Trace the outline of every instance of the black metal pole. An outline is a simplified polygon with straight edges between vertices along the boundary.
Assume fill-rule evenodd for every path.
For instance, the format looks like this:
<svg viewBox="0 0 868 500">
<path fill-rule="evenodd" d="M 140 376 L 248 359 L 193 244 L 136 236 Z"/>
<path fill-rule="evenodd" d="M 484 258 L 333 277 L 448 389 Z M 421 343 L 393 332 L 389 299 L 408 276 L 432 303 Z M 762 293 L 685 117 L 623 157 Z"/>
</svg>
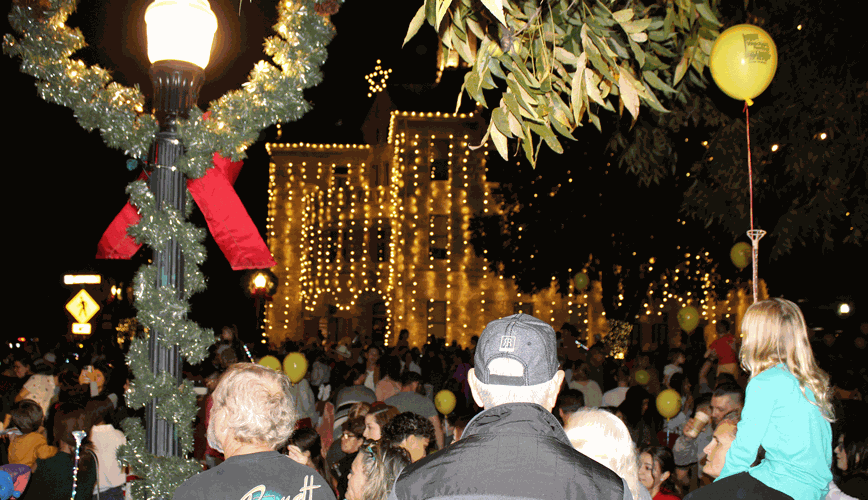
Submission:
<svg viewBox="0 0 868 500">
<path fill-rule="evenodd" d="M 149 186 L 160 209 L 173 208 L 183 213 L 186 200 L 186 178 L 175 166 L 177 162 L 184 154 L 184 147 L 176 132 L 176 119 L 187 115 L 190 108 L 194 105 L 203 80 L 203 71 L 195 65 L 178 61 L 160 61 L 151 67 L 151 77 L 154 88 L 154 112 L 160 125 L 160 130 L 156 135 L 150 158 L 152 169 Z M 178 241 L 172 238 L 154 249 L 153 262 L 157 270 L 156 287 L 174 287 L 178 299 L 184 299 L 184 258 Z M 158 456 L 181 456 L 182 452 L 173 424 L 158 417 L 156 409 L 160 402 L 156 398 L 146 405 L 146 439 L 148 452 Z M 149 347 L 150 367 L 155 375 L 165 371 L 178 380 L 180 386 L 182 362 L 178 347 L 167 348 L 157 341 L 163 332 L 151 330 L 149 334 Z"/>
</svg>

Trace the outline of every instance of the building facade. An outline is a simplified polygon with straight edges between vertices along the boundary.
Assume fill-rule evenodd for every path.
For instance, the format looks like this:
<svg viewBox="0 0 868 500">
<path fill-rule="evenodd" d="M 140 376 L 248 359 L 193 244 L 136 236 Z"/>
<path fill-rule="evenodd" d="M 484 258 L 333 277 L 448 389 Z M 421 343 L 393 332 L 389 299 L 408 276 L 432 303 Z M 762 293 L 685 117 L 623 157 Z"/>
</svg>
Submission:
<svg viewBox="0 0 868 500">
<path fill-rule="evenodd" d="M 499 184 L 489 181 L 486 170 L 487 148 L 479 146 L 486 124 L 478 114 L 426 113 L 392 111 L 386 140 L 380 144 L 351 145 L 321 144 L 268 144 L 271 161 L 269 196 L 268 244 L 278 264 L 274 271 L 280 280 L 279 290 L 267 308 L 265 330 L 270 340 L 293 339 L 321 330 L 333 339 L 359 332 L 389 344 L 401 329 L 409 330 L 411 345 L 421 345 L 431 336 L 465 345 L 491 320 L 521 311 L 546 319 L 556 326 L 568 321 L 583 324 L 594 305 L 586 292 L 562 297 L 552 290 L 533 296 L 518 294 L 511 280 L 494 275 L 470 245 L 470 217 L 497 209 L 492 193 Z"/>
</svg>

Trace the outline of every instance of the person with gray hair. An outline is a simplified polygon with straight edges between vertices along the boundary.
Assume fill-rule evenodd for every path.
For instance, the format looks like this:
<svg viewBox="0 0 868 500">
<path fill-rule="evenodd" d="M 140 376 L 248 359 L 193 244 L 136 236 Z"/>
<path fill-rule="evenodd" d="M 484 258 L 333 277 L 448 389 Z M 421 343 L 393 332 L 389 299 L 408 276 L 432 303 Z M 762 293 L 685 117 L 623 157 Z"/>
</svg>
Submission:
<svg viewBox="0 0 868 500">
<path fill-rule="evenodd" d="M 447 448 L 407 466 L 398 478 L 389 496 L 390 500 L 481 498 L 568 499 L 633 500 L 629 488 L 616 473 L 573 448 L 562 427 L 552 413 L 564 376 L 558 365 L 556 334 L 550 325 L 529 315 L 517 314 L 488 323 L 480 336 L 475 353 L 475 367 L 467 373 L 473 399 L 484 409 L 468 423 L 460 440 Z"/>
<path fill-rule="evenodd" d="M 226 460 L 218 466 L 191 477 L 175 490 L 173 499 L 178 500 L 192 500 L 276 498 L 290 498 L 300 500 L 336 500 L 333 490 L 326 480 L 312 468 L 299 464 L 276 450 L 286 443 L 293 430 L 297 417 L 297 412 L 290 394 L 290 381 L 284 374 L 266 367 L 249 363 L 239 363 L 231 366 L 221 378 L 212 396 L 213 404 L 207 435 L 210 446 L 223 453 Z"/>
</svg>

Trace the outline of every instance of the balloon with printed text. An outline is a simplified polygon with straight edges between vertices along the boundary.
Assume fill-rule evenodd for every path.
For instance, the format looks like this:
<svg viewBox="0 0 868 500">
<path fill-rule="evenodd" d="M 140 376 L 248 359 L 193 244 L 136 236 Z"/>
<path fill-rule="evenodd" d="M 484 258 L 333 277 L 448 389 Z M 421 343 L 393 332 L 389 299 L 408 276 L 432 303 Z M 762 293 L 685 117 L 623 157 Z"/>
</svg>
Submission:
<svg viewBox="0 0 868 500">
<path fill-rule="evenodd" d="M 709 59 L 709 65 L 713 79 L 720 89 L 732 98 L 746 101 L 749 105 L 753 103 L 752 99 L 761 94 L 769 85 L 776 71 L 778 57 L 775 43 L 767 32 L 757 26 L 746 24 L 740 24 L 732 27 L 721 33 L 713 45 Z"/>
</svg>

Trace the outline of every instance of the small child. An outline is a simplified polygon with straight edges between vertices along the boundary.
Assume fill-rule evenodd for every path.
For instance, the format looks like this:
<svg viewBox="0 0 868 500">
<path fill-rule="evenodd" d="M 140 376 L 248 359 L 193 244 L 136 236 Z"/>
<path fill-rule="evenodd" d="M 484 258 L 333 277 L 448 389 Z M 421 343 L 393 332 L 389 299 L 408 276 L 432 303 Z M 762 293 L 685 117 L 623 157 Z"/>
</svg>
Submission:
<svg viewBox="0 0 868 500">
<path fill-rule="evenodd" d="M 664 384 L 669 386 L 669 381 L 672 375 L 676 373 L 684 373 L 682 366 L 686 361 L 686 357 L 684 353 L 681 349 L 676 348 L 670 350 L 668 360 L 669 358 L 669 363 L 664 368 L 663 374 L 664 376 Z M 676 389 L 680 391 L 680 388 Z"/>
<path fill-rule="evenodd" d="M 8 453 L 9 463 L 28 465 L 35 473 L 37 459 L 46 459 L 52 457 L 58 452 L 58 448 L 47 444 L 47 440 L 41 429 L 44 419 L 42 407 L 33 400 L 25 399 L 18 402 L 10 412 L 12 424 L 20 430 L 22 435 L 14 438 L 9 446 Z"/>
<path fill-rule="evenodd" d="M 721 494 L 709 498 L 775 499 L 812 500 L 822 499 L 832 478 L 830 470 L 832 450 L 830 423 L 833 419 L 828 376 L 817 366 L 808 340 L 806 323 L 798 306 L 787 300 L 776 298 L 755 303 L 746 311 L 743 321 L 744 342 L 741 351 L 741 364 L 751 374 L 737 435 L 727 454 L 722 472 L 708 493 L 716 492 Z M 758 465 L 751 467 L 761 445 L 766 456 Z"/>
</svg>

